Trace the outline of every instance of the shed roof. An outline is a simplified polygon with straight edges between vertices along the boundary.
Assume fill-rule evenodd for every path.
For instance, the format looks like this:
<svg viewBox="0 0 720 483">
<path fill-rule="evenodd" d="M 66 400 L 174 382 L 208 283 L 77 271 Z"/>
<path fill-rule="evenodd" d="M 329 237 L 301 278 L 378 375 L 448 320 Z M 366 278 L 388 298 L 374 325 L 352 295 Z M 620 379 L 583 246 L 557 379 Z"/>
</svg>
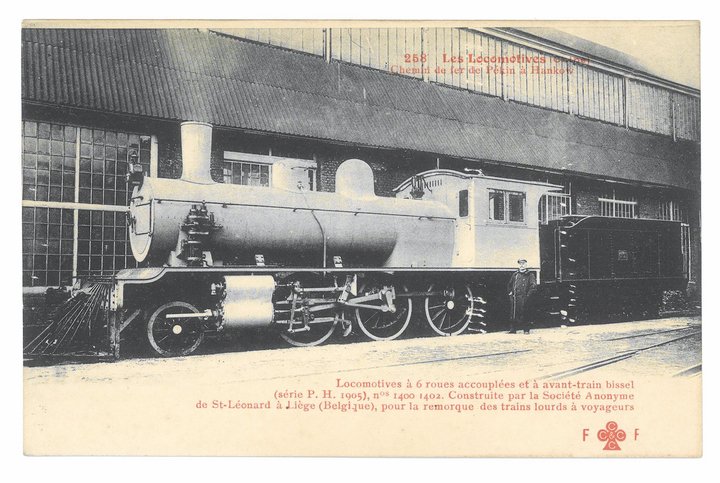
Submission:
<svg viewBox="0 0 720 483">
<path fill-rule="evenodd" d="M 699 188 L 699 145 L 565 114 L 340 62 L 326 62 L 321 58 L 196 29 L 24 29 L 22 33 L 22 95 L 23 101 L 166 119 L 204 121 L 220 126 L 345 142 L 377 147 L 422 151 L 448 156 L 484 160 L 693 189 Z"/>
</svg>

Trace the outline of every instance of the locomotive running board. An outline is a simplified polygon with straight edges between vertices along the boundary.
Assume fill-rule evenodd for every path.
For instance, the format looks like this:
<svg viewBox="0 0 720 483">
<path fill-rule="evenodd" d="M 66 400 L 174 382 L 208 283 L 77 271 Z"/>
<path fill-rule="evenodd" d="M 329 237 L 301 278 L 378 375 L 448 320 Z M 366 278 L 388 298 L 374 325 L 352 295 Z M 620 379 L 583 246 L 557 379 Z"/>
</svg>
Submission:
<svg viewBox="0 0 720 483">
<path fill-rule="evenodd" d="M 199 267 L 163 267 L 128 269 L 122 270 L 116 274 L 115 279 L 124 283 L 139 284 L 152 283 L 171 273 L 204 273 L 243 274 L 250 273 L 263 274 L 286 273 L 316 273 L 343 274 L 359 272 L 392 274 L 401 273 L 464 273 L 468 274 L 492 272 L 515 272 L 517 267 L 488 267 L 478 268 L 456 267 L 346 267 L 342 268 L 296 267 L 284 266 L 280 267 L 248 265 L 246 266 L 221 266 Z M 539 267 L 528 267 L 529 271 L 539 271 Z"/>
</svg>

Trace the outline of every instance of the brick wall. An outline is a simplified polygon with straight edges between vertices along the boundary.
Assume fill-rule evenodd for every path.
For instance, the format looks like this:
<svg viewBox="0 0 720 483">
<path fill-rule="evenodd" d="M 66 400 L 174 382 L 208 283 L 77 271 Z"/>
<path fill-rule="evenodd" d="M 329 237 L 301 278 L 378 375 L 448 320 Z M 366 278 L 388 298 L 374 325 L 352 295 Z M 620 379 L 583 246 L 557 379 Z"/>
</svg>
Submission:
<svg viewBox="0 0 720 483">
<path fill-rule="evenodd" d="M 171 129 L 167 129 L 162 133 L 158 135 L 158 177 L 165 178 L 179 178 L 182 174 L 182 159 L 180 135 L 180 128 L 178 123 Z"/>
<path fill-rule="evenodd" d="M 574 214 L 585 215 L 599 215 L 600 211 L 598 199 L 603 193 L 603 190 L 598 186 L 584 184 L 578 183 L 574 183 L 573 188 Z"/>
</svg>

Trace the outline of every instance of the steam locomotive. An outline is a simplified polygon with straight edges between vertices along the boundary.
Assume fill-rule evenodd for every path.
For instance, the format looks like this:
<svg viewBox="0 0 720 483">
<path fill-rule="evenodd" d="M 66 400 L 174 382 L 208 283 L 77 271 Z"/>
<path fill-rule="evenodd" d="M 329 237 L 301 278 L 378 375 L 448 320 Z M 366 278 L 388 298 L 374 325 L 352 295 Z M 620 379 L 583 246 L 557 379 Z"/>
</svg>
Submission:
<svg viewBox="0 0 720 483">
<path fill-rule="evenodd" d="M 502 319 L 507 301 L 506 283 L 522 257 L 538 278 L 543 308 L 569 324 L 606 304 L 656 300 L 663 291 L 686 284 L 679 222 L 571 216 L 541 226 L 536 208 L 541 197 L 560 188 L 551 184 L 486 176 L 481 173 L 436 169 L 417 174 L 396 187 L 396 198 L 376 197 L 372 170 L 363 160 L 349 159 L 337 168 L 335 193 L 307 191 L 293 184 L 292 172 L 280 163 L 273 164 L 273 188 L 214 183 L 210 177 L 211 126 L 197 122 L 182 123 L 183 176 L 179 179 L 148 178 L 132 166 L 128 181 L 134 185 L 129 211 L 130 244 L 140 268 L 121 270 L 114 278 L 109 305 L 111 337 L 118 352 L 121 331 L 139 323 L 151 347 L 162 356 L 188 355 L 196 350 L 208 333 L 249 329 L 275 330 L 292 345 L 307 346 L 323 343 L 336 331 L 362 333 L 374 340 L 392 340 L 404 334 L 416 318 L 432 333 L 450 337 L 470 330 L 486 331 L 492 321 Z"/>
</svg>

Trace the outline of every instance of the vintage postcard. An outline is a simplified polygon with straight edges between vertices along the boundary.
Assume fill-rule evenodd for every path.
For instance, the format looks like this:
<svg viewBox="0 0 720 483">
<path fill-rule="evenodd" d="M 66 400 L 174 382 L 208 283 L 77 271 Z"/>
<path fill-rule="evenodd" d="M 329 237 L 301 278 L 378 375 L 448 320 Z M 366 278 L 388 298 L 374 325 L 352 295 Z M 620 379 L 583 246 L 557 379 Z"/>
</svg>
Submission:
<svg viewBox="0 0 720 483">
<path fill-rule="evenodd" d="M 703 455 L 700 178 L 700 108 L 699 21 L 599 22 L 261 21 L 25 21 L 22 30 L 22 239 L 24 450 L 26 455 L 84 455 L 450 457 L 699 457 Z"/>
</svg>

